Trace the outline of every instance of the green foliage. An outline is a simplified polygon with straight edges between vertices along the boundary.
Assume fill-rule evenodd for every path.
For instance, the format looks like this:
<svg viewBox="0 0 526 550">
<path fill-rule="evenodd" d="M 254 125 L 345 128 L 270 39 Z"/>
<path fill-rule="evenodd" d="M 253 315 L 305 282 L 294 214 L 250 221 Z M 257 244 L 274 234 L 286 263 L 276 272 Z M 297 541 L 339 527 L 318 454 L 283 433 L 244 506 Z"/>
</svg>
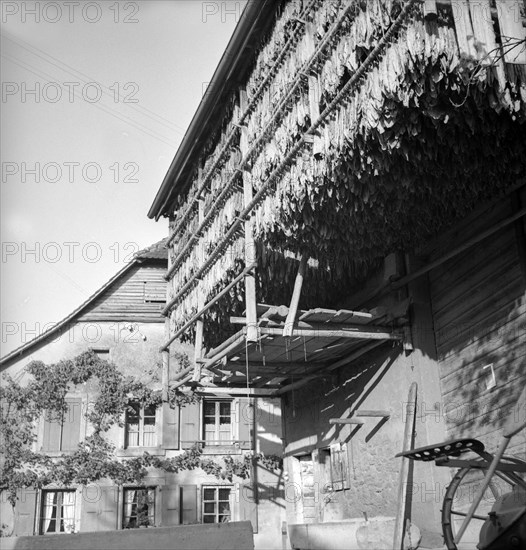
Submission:
<svg viewBox="0 0 526 550">
<path fill-rule="evenodd" d="M 32 378 L 24 387 L 6 375 L 0 389 L 0 444 L 10 452 L 3 454 L 0 475 L 0 489 L 7 491 L 10 502 L 15 505 L 17 489 L 30 487 L 41 488 L 53 483 L 61 486 L 84 485 L 103 479 L 113 480 L 117 484 L 141 484 L 151 467 L 172 473 L 199 468 L 216 478 L 232 480 L 233 476 L 248 478 L 253 460 L 269 461 L 264 455 L 246 456 L 241 461 L 228 456 L 221 464 L 203 456 L 200 444 L 172 458 L 155 457 L 146 452 L 141 456 L 120 460 L 115 455 L 115 447 L 104 435 L 114 424 L 121 425 L 127 406 L 131 399 L 144 405 L 162 405 L 162 393 L 120 372 L 115 365 L 99 358 L 95 353 L 88 351 L 74 358 L 49 365 L 35 360 L 25 368 Z M 77 386 L 89 382 L 95 378 L 98 382 L 97 397 L 85 414 L 94 431 L 78 445 L 74 452 L 54 458 L 31 450 L 36 438 L 35 423 L 42 417 L 58 421 L 67 410 L 66 394 Z M 172 408 L 197 401 L 200 397 L 194 393 L 182 393 L 176 388 L 169 388 L 167 401 Z M 188 357 L 182 355 L 175 357 L 181 370 L 189 366 Z"/>
</svg>

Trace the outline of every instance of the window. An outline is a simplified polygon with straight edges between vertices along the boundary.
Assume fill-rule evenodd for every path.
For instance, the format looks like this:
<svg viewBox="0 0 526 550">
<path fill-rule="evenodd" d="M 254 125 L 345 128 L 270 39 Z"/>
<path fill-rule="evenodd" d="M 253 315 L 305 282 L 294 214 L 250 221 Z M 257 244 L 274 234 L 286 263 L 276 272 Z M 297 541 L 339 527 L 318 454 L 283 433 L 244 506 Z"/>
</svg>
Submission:
<svg viewBox="0 0 526 550">
<path fill-rule="evenodd" d="M 41 534 L 70 533 L 74 533 L 75 521 L 75 490 L 47 490 L 42 492 L 42 496 L 39 532 Z"/>
<path fill-rule="evenodd" d="M 202 523 L 220 523 L 229 522 L 231 517 L 231 504 L 230 506 L 231 491 L 231 487 L 203 487 L 203 499 L 202 506 L 203 514 Z"/>
<path fill-rule="evenodd" d="M 206 445 L 214 445 L 231 444 L 233 439 L 232 432 L 232 402 L 223 400 L 205 400 L 203 404 L 203 438 Z"/>
<path fill-rule="evenodd" d="M 102 360 L 109 361 L 110 357 L 110 352 L 109 348 L 92 348 L 93 353 L 100 359 Z"/>
<path fill-rule="evenodd" d="M 51 417 L 44 416 L 42 451 L 75 451 L 79 442 L 80 432 L 81 408 L 81 399 L 66 399 L 68 407 L 65 413 L 59 418 L 55 416 Z"/>
<path fill-rule="evenodd" d="M 125 430 L 125 447 L 153 447 L 157 445 L 156 436 L 156 407 L 153 405 L 143 406 L 136 402 L 128 403 L 126 415 Z"/>
<path fill-rule="evenodd" d="M 123 528 L 126 529 L 144 527 L 151 527 L 155 525 L 155 488 L 125 488 L 123 494 Z"/>
</svg>

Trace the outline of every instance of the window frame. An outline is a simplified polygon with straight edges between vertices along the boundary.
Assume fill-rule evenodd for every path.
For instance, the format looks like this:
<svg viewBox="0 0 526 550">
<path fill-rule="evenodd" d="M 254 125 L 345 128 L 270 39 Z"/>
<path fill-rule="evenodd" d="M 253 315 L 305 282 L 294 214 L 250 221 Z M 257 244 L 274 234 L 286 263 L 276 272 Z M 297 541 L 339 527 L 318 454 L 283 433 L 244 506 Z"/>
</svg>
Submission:
<svg viewBox="0 0 526 550">
<path fill-rule="evenodd" d="M 65 489 L 45 489 L 40 492 L 40 502 L 38 508 L 38 534 L 43 536 L 48 535 L 52 535 L 71 534 L 75 533 L 77 509 L 77 493 L 76 489 L 63 488 Z M 44 522 L 49 518 L 45 514 L 45 510 L 47 506 L 47 495 L 56 494 L 56 499 L 51 504 L 51 509 L 57 511 L 53 519 L 53 510 L 49 519 L 48 529 L 53 520 L 55 523 L 55 531 L 44 531 Z M 71 507 L 74 512 L 70 515 L 71 527 L 70 531 L 64 530 L 60 530 L 60 526 L 64 523 L 64 507 Z M 73 504 L 64 502 L 64 494 L 73 495 Z M 59 530 L 56 529 L 59 525 Z"/>
<path fill-rule="evenodd" d="M 159 445 L 158 437 L 159 421 L 159 407 L 155 405 L 150 405 L 146 407 L 138 401 L 131 400 L 127 405 L 124 422 L 124 449 L 149 448 L 153 448 Z M 129 407 L 138 407 L 138 420 L 137 424 L 133 424 L 129 421 L 131 413 Z M 153 444 L 145 445 L 145 438 L 146 434 L 153 434 Z M 145 431 L 145 426 L 151 426 L 152 424 L 146 424 L 145 421 L 153 418 L 153 430 L 149 431 Z M 138 444 L 130 444 L 130 434 L 137 434 Z M 147 407 L 153 407 L 155 413 L 146 415 L 145 412 Z M 130 426 L 137 426 L 137 429 L 130 430 Z"/>
<path fill-rule="evenodd" d="M 126 486 L 122 488 L 122 499 L 120 527 L 122 530 L 129 529 L 156 527 L 157 499 L 157 487 L 153 486 Z M 128 501 L 127 498 L 127 494 L 131 491 L 136 491 L 135 500 L 138 496 L 137 492 L 146 493 L 148 508 L 147 518 L 149 523 L 145 524 L 137 524 L 133 526 L 125 525 L 126 521 L 130 522 L 132 518 L 140 518 L 139 512 L 133 513 L 126 515 L 126 509 L 128 504 L 131 504 L 133 512 L 133 505 L 137 507 L 140 502 Z M 152 509 L 149 509 L 150 505 Z"/>
<path fill-rule="evenodd" d="M 200 430 L 204 447 L 213 447 L 230 446 L 236 441 L 235 428 L 235 401 L 232 399 L 210 398 L 204 398 L 203 400 Z M 221 417 L 225 417 L 227 415 L 221 413 L 221 405 L 229 404 L 229 435 L 227 439 L 221 440 Z M 206 405 L 214 402 L 215 408 L 213 417 L 214 419 L 214 439 L 207 438 L 206 419 L 212 416 L 206 413 Z"/>
<path fill-rule="evenodd" d="M 209 484 L 201 486 L 201 497 L 200 501 L 201 509 L 200 519 L 202 524 L 217 524 L 235 521 L 234 517 L 234 486 L 230 485 L 207 485 Z M 224 514 L 220 513 L 220 502 L 228 502 L 228 514 Z M 214 490 L 214 500 L 205 500 L 205 491 L 209 490 Z M 228 490 L 228 500 L 219 498 L 221 490 Z M 206 504 L 209 504 L 214 503 L 214 512 L 206 511 Z M 228 516 L 229 519 L 225 521 L 218 521 L 220 516 L 224 517 Z M 205 517 L 214 517 L 214 521 L 205 522 Z"/>
</svg>

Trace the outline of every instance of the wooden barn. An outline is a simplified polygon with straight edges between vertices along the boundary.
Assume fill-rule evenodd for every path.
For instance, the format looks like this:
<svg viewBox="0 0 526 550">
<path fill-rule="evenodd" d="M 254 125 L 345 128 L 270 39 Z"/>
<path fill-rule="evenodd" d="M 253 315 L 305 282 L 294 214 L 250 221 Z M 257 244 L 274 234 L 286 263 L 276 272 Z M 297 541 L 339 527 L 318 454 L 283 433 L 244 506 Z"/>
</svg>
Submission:
<svg viewBox="0 0 526 550">
<path fill-rule="evenodd" d="M 419 463 L 408 465 L 393 456 L 407 445 L 417 447 L 460 436 L 479 437 L 491 451 L 495 446 L 505 413 L 514 405 L 526 379 L 526 252 L 525 232 L 526 196 L 526 79 L 525 8 L 523 0 L 333 0 L 249 2 L 150 209 L 149 218 L 169 218 L 168 301 L 163 311 L 170 321 L 170 334 L 162 345 L 164 370 L 170 372 L 169 351 L 181 337 L 195 345 L 196 368 L 182 380 L 218 394 L 282 398 L 288 538 L 294 548 L 390 548 L 399 547 L 409 519 L 423 548 L 442 545 L 440 510 L 443 493 L 451 477 L 450 470 Z M 524 432 L 515 438 L 509 451 L 525 459 Z"/>
</svg>

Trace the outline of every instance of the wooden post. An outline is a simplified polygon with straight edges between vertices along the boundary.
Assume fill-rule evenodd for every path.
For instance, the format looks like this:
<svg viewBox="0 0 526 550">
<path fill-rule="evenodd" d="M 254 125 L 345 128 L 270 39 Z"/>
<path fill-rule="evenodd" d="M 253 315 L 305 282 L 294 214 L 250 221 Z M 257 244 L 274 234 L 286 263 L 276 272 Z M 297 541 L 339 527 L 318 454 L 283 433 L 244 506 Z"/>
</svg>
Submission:
<svg viewBox="0 0 526 550">
<path fill-rule="evenodd" d="M 395 524 L 393 550 L 401 550 L 405 525 L 405 512 L 408 488 L 407 483 L 409 471 L 409 459 L 403 456 L 400 471 L 400 476 L 398 496 L 398 509 Z M 416 411 L 417 389 L 417 385 L 414 381 L 410 387 L 407 403 L 403 446 L 402 452 L 409 451 L 412 447 Z"/>
<path fill-rule="evenodd" d="M 195 340 L 194 363 L 195 361 L 194 374 L 191 381 L 199 382 L 201 378 L 201 362 L 203 347 L 203 334 L 204 324 L 201 318 L 196 323 L 195 336 Z M 198 284 L 197 310 L 201 311 L 205 304 L 204 293 L 201 287 L 202 285 L 200 280 Z M 199 262 L 201 266 L 204 262 L 205 252 L 203 238 L 200 236 L 198 245 L 199 255 Z M 204 208 L 204 199 L 200 196 L 198 206 L 198 215 L 199 225 L 203 220 L 205 215 Z M 202 169 L 199 167 L 199 183 L 202 178 Z"/>
<path fill-rule="evenodd" d="M 308 260 L 307 256 L 303 255 L 300 261 L 298 272 L 296 278 L 292 297 L 287 317 L 283 331 L 283 337 L 291 337 L 292 335 L 300 298 L 301 294 L 302 286 L 307 264 Z"/>
<path fill-rule="evenodd" d="M 437 11 L 436 0 L 425 0 L 424 2 L 423 11 L 425 19 L 429 20 L 433 20 L 437 18 Z"/>
<path fill-rule="evenodd" d="M 257 342 L 258 338 L 256 285 L 254 272 L 249 272 L 245 277 L 245 298 L 247 326 L 247 332 L 246 337 L 248 342 Z M 252 216 L 248 216 L 244 223 L 245 245 L 245 266 L 257 263 Z M 244 202 L 245 209 L 250 204 L 253 198 L 253 189 L 249 174 L 244 171 L 242 175 L 243 180 Z M 248 145 L 247 128 L 241 128 L 240 147 L 242 157 L 245 157 L 248 150 Z M 247 94 L 245 90 L 240 90 L 239 101 L 240 112 L 245 112 L 248 104 Z"/>
</svg>

